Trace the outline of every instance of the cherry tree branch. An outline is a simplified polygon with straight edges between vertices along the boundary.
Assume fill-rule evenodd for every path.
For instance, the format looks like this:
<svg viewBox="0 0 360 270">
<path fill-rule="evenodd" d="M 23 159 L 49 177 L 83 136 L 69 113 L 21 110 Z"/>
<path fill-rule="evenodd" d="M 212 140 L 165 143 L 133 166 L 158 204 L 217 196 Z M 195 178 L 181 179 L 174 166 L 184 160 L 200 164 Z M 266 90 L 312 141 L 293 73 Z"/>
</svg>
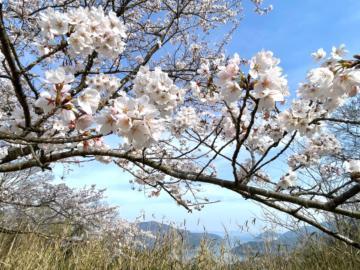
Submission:
<svg viewBox="0 0 360 270">
<path fill-rule="evenodd" d="M 8 64 L 10 69 L 12 78 L 11 79 L 14 89 L 16 95 L 19 102 L 22 107 L 24 114 L 26 127 L 30 127 L 31 123 L 30 111 L 28 104 L 26 100 L 26 96 L 21 85 L 20 74 L 19 70 L 17 68 L 11 52 L 10 40 L 6 32 L 3 16 L 2 5 L 0 2 L 0 33 L 1 49 Z"/>
<path fill-rule="evenodd" d="M 325 118 L 317 118 L 311 121 L 310 124 L 314 124 L 319 122 L 322 121 L 328 121 L 332 122 L 348 124 L 355 125 L 360 125 L 360 121 L 344 119 L 340 119 L 328 117 L 329 118 L 323 117 Z"/>
<path fill-rule="evenodd" d="M 53 154 L 41 157 L 41 162 L 44 164 L 49 164 L 53 162 L 72 157 L 85 157 L 94 155 L 111 157 L 124 159 L 133 162 L 139 162 L 153 168 L 170 176 L 180 179 L 198 182 L 213 184 L 235 191 L 244 191 L 251 195 L 260 195 L 269 198 L 275 199 L 300 205 L 306 208 L 312 208 L 331 212 L 355 218 L 360 219 L 360 212 L 354 211 L 350 211 L 345 209 L 334 207 L 333 203 L 322 202 L 314 200 L 310 200 L 292 196 L 280 192 L 276 192 L 242 184 L 238 184 L 234 182 L 204 175 L 198 175 L 197 173 L 180 171 L 158 163 L 156 161 L 134 156 L 126 152 L 120 152 L 112 150 L 91 150 L 87 151 L 81 150 L 74 150 L 65 152 Z M 9 164 L 0 165 L 0 172 L 16 171 L 38 166 L 37 160 L 32 159 L 30 160 Z M 357 187 L 354 187 L 351 192 L 336 197 L 332 200 L 341 202 L 344 197 L 349 197 L 350 193 L 354 196 L 356 192 L 360 192 L 360 185 L 356 184 Z"/>
</svg>

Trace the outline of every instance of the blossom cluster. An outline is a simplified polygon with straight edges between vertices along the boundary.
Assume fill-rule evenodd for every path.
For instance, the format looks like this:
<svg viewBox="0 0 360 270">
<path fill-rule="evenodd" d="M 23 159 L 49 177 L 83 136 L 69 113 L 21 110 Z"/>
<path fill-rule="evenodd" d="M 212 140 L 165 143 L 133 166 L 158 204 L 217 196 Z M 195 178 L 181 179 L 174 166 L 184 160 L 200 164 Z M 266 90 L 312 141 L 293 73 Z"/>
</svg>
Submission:
<svg viewBox="0 0 360 270">
<path fill-rule="evenodd" d="M 103 110 L 97 118 L 97 123 L 99 124 L 101 133 L 106 135 L 112 132 L 124 137 L 127 143 L 130 144 L 136 148 L 141 148 L 149 146 L 150 143 L 159 139 L 161 134 L 164 129 L 163 124 L 164 120 L 160 118 L 160 114 L 156 107 L 150 103 L 150 98 L 146 95 L 139 98 L 132 98 L 124 95 L 116 99 L 111 107 L 108 107 Z"/>
<path fill-rule="evenodd" d="M 297 177 L 297 175 L 295 171 L 290 170 L 286 175 L 282 176 L 280 180 L 277 184 L 276 189 L 278 191 L 290 188 L 295 186 Z"/>
<path fill-rule="evenodd" d="M 309 71 L 305 83 L 301 84 L 298 90 L 298 98 L 285 110 L 279 112 L 276 102 L 285 102 L 285 98 L 289 93 L 286 79 L 279 66 L 280 62 L 270 51 L 261 51 L 249 60 L 249 75 L 245 76 L 240 68 L 244 61 L 236 54 L 226 62 L 218 59 L 212 63 L 206 61 L 202 63 L 197 73 L 207 80 L 209 89 L 204 93 L 202 84 L 194 81 L 190 83 L 192 91 L 187 94 L 158 66 L 152 70 L 147 66 L 141 66 L 135 77 L 129 84 L 128 91 L 118 92 L 121 83 L 120 78 L 104 74 L 88 75 L 85 82 L 85 87 L 78 92 L 73 86 L 76 80 L 71 68 L 62 67 L 45 72 L 45 89 L 40 94 L 34 105 L 46 114 L 53 114 L 53 128 L 58 132 L 45 131 L 44 135 L 55 138 L 65 136 L 67 131 L 77 131 L 81 134 L 118 135 L 122 140 L 124 147 L 130 146 L 136 150 L 151 146 L 153 150 L 158 148 L 154 142 L 160 142 L 161 136 L 174 136 L 182 143 L 182 134 L 188 129 L 192 129 L 197 134 L 203 135 L 205 130 L 211 131 L 218 128 L 223 139 L 232 142 L 236 136 L 238 142 L 244 139 L 246 150 L 252 154 L 252 158 L 269 153 L 269 149 L 277 145 L 295 131 L 302 137 L 306 146 L 304 151 L 297 152 L 288 158 L 289 171 L 278 182 L 277 189 L 287 189 L 295 185 L 296 177 L 295 171 L 300 168 L 318 165 L 322 157 L 340 153 L 341 145 L 332 134 L 324 132 L 323 125 L 316 123 L 316 119 L 326 117 L 347 98 L 357 94 L 360 83 L 360 71 L 352 67 L 343 67 L 337 60 L 343 52 L 344 47 L 331 52 L 331 58 L 324 62 L 322 66 Z M 79 149 L 110 149 L 101 137 L 67 145 L 74 145 Z M 17 126 L 24 125 L 21 108 L 17 108 L 13 113 Z M 250 179 L 270 179 L 265 173 L 260 170 Z M 249 159 L 242 165 L 249 170 L 254 169 L 256 161 Z M 238 178 L 247 179 L 248 171 L 238 168 Z M 108 163 L 112 159 L 104 157 L 96 157 L 100 162 Z M 326 54 L 322 51 L 317 51 L 315 57 L 320 59 Z M 202 170 L 190 162 L 187 166 L 197 171 Z M 203 109 L 192 107 L 199 100 Z M 47 144 L 39 144 L 41 149 L 47 149 Z M 352 162 L 349 166 L 354 170 L 356 163 Z M 256 102 L 259 107 L 258 112 L 254 109 Z M 216 71 L 213 79 L 211 68 Z M 151 178 L 145 173 L 144 178 Z M 115 94 L 117 98 L 109 98 Z M 188 142 L 184 142 L 184 150 Z"/>
<path fill-rule="evenodd" d="M 321 128 L 321 124 L 317 125 L 312 125 L 310 124 L 314 119 L 322 117 L 326 115 L 327 111 L 323 109 L 323 107 L 316 103 L 309 101 L 311 100 L 298 99 L 293 101 L 290 108 L 280 113 L 277 118 L 278 122 L 288 131 L 291 132 L 296 130 L 303 136 L 311 136 L 319 132 Z"/>
<path fill-rule="evenodd" d="M 220 66 L 217 75 L 219 80 L 218 84 L 221 90 L 221 96 L 226 103 L 231 103 L 235 102 L 239 100 L 243 92 L 239 85 L 237 81 L 236 81 L 238 77 L 240 69 L 239 67 L 240 63 L 240 58 L 238 54 L 235 54 L 234 57 L 229 60 L 226 66 Z"/>
<path fill-rule="evenodd" d="M 170 115 L 177 106 L 182 103 L 184 95 L 184 91 L 176 86 L 173 82 L 169 77 L 167 73 L 163 72 L 160 67 L 157 67 L 151 72 L 147 66 L 142 66 L 139 70 L 133 82 L 133 90 L 137 97 L 141 97 L 145 95 L 149 97 L 151 103 L 155 105 L 158 110 L 164 115 Z"/>
<path fill-rule="evenodd" d="M 123 52 L 125 47 L 126 29 L 125 25 L 119 19 L 114 12 L 110 12 L 106 15 L 101 7 L 83 8 L 82 7 L 75 9 L 70 9 L 68 12 L 64 13 L 59 12 L 52 9 L 48 9 L 42 13 L 39 23 L 43 35 L 48 39 L 52 40 L 59 36 L 66 36 L 67 41 L 70 46 L 71 52 L 75 55 L 87 56 L 94 51 L 105 57 L 114 58 Z"/>
<path fill-rule="evenodd" d="M 281 140 L 284 135 L 284 129 L 280 124 L 275 121 L 264 121 L 255 128 L 252 131 L 246 143 L 247 147 L 256 153 L 260 154 L 264 154 L 269 147 L 274 143 Z"/>
<path fill-rule="evenodd" d="M 347 98 L 352 97 L 358 94 L 360 87 L 360 70 L 353 67 L 342 66 L 340 61 L 346 52 L 345 45 L 332 48 L 331 57 L 324 62 L 321 67 L 315 68 L 309 71 L 307 75 L 307 82 L 300 84 L 297 92 L 299 99 L 293 101 L 292 106 L 288 109 L 279 114 L 279 119 L 289 131 L 295 130 L 299 130 L 302 135 L 312 136 L 318 132 L 322 126 L 313 124 L 314 120 L 322 117 L 326 117 L 331 114 L 334 110 L 343 104 Z M 314 59 L 322 59 L 326 56 L 326 52 L 322 48 L 313 54 Z"/>
<path fill-rule="evenodd" d="M 319 163 L 321 158 L 328 155 L 335 155 L 341 153 L 341 146 L 339 142 L 334 135 L 327 133 L 318 133 L 310 139 L 307 143 L 303 152 L 301 152 L 291 155 L 288 159 L 288 163 L 291 168 L 294 169 L 300 166 L 308 167 Z"/>
<path fill-rule="evenodd" d="M 75 103 L 71 93 L 71 84 L 74 80 L 74 76 L 70 73 L 67 73 L 64 68 L 60 67 L 60 68 L 48 71 L 45 74 L 47 86 L 48 90 L 41 92 L 39 99 L 37 99 L 34 105 L 39 108 L 40 108 L 46 113 L 55 112 L 58 108 L 60 111 L 60 117 L 65 125 L 75 124 L 76 119 L 76 127 L 80 130 L 84 130 L 91 126 L 92 122 L 91 115 L 96 112 L 96 110 L 100 101 L 100 95 L 98 91 L 91 88 L 86 88 L 77 98 Z"/>
<path fill-rule="evenodd" d="M 191 107 L 182 107 L 177 113 L 172 126 L 174 133 L 179 135 L 185 130 L 189 128 L 195 127 L 200 124 L 199 123 L 200 120 L 198 114 L 197 114 L 195 109 Z"/>
<path fill-rule="evenodd" d="M 347 171 L 351 173 L 360 173 L 360 160 L 356 160 L 352 159 L 350 160 L 345 162 L 344 165 L 344 166 L 346 170 Z"/>
<path fill-rule="evenodd" d="M 72 103 L 70 94 L 71 84 L 75 79 L 73 75 L 66 73 L 64 68 L 61 67 L 55 70 L 46 71 L 45 76 L 48 90 L 40 92 L 40 98 L 35 102 L 35 106 L 41 108 L 46 114 L 54 111 L 57 107 L 61 107 L 61 117 L 66 124 L 76 119 L 73 109 L 74 105 Z"/>
<path fill-rule="evenodd" d="M 114 76 L 112 76 L 105 74 L 99 74 L 89 77 L 87 77 L 86 82 L 86 83 L 88 87 L 96 90 L 104 96 L 108 96 L 112 94 L 119 88 L 120 84 L 120 79 Z"/>
<path fill-rule="evenodd" d="M 145 68 L 141 69 L 140 74 L 135 80 L 135 87 L 134 91 L 139 98 L 132 97 L 123 93 L 117 99 L 113 100 L 111 105 L 104 108 L 98 112 L 99 104 L 103 96 L 106 97 L 108 93 L 114 93 L 119 86 L 119 79 L 102 74 L 87 78 L 87 87 L 75 97 L 71 90 L 71 84 L 74 80 L 74 76 L 66 72 L 65 68 L 61 67 L 59 68 L 45 72 L 45 79 L 47 90 L 41 92 L 40 96 L 35 103 L 35 107 L 41 108 L 45 114 L 60 111 L 56 115 L 61 119 L 63 127 L 69 127 L 81 131 L 85 131 L 92 127 L 98 129 L 101 134 L 106 135 L 110 133 L 114 133 L 124 138 L 126 142 L 137 148 L 141 148 L 147 146 L 152 142 L 158 140 L 164 128 L 165 119 L 164 114 L 168 115 L 178 104 L 182 97 L 182 90 L 177 87 L 167 75 L 159 69 L 147 72 L 147 76 L 146 84 L 141 84 L 148 90 L 144 93 L 140 92 L 140 84 Z M 150 89 L 158 89 L 169 98 L 168 102 L 159 101 Z M 185 120 L 189 128 L 196 120 L 196 113 L 193 111 L 194 117 L 193 121 Z M 88 142 L 82 146 L 86 148 L 92 145 Z M 93 146 L 100 146 L 96 142 Z M 185 112 L 186 117 L 190 114 Z M 102 143 L 100 148 L 104 149 Z"/>
<path fill-rule="evenodd" d="M 249 73 L 255 81 L 253 95 L 256 98 L 260 99 L 259 103 L 259 107 L 264 110 L 270 110 L 274 108 L 276 102 L 286 102 L 284 97 L 289 95 L 288 87 L 286 78 L 282 74 L 282 70 L 279 66 L 280 60 L 274 57 L 272 52 L 268 51 L 261 51 L 254 56 L 250 61 L 250 69 Z"/>
<path fill-rule="evenodd" d="M 279 66 L 280 60 L 274 57 L 272 52 L 268 51 L 261 51 L 249 60 L 250 67 L 249 74 L 254 81 L 254 86 L 251 92 L 251 94 L 254 98 L 259 99 L 259 108 L 264 111 L 272 110 L 275 106 L 275 102 L 284 102 L 289 93 L 286 78 L 282 74 L 282 70 Z M 240 84 L 243 74 L 240 70 L 240 66 L 242 61 L 238 54 L 236 54 L 224 65 L 219 65 L 218 67 L 217 80 L 218 78 L 217 84 L 220 89 L 221 94 L 220 98 L 229 104 L 238 102 L 245 94 L 246 90 L 241 88 Z M 192 83 L 192 88 L 194 92 L 199 91 L 196 84 Z M 203 66 L 202 69 L 206 70 Z"/>
</svg>

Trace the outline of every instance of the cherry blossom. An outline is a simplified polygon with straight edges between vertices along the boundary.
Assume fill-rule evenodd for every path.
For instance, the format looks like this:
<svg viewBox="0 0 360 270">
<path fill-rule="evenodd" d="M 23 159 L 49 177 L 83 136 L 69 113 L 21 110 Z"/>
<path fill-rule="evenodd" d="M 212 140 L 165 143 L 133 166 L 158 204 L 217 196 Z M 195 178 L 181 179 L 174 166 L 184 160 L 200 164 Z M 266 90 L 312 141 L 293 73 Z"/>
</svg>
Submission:
<svg viewBox="0 0 360 270">
<path fill-rule="evenodd" d="M 357 94 L 358 88 L 360 84 L 360 70 L 348 69 L 337 74 L 337 75 L 334 80 L 334 88 L 337 88 L 342 90 L 342 91 L 350 96 L 354 96 Z"/>
<path fill-rule="evenodd" d="M 324 49 L 322 48 L 320 48 L 315 52 L 310 55 L 315 59 L 313 60 L 319 61 L 325 58 L 326 57 L 326 53 Z"/>
<path fill-rule="evenodd" d="M 185 129 L 195 127 L 198 125 L 200 120 L 194 108 L 190 107 L 182 107 L 178 113 L 173 124 L 173 128 L 175 132 L 175 133 L 180 135 Z"/>
<path fill-rule="evenodd" d="M 40 94 L 40 98 L 35 102 L 35 106 L 43 109 L 44 112 L 47 113 L 51 112 L 56 107 L 55 102 L 55 97 L 50 94 L 49 92 L 45 91 Z"/>
<path fill-rule="evenodd" d="M 259 74 L 265 73 L 269 70 L 276 67 L 280 62 L 281 61 L 273 56 L 273 52 L 269 51 L 266 51 L 262 50 L 262 51 L 258 53 L 253 57 L 251 58 L 250 63 L 250 69 L 249 73 L 254 79 L 258 79 Z"/>
<path fill-rule="evenodd" d="M 90 8 L 83 8 L 73 9 L 66 13 L 55 12 L 51 9 L 49 9 L 42 14 L 39 24 L 45 37 L 52 39 L 56 36 L 70 33 L 70 35 L 67 39 L 71 47 L 72 52 L 77 55 L 78 54 L 85 56 L 91 54 L 94 50 L 106 57 L 115 57 L 123 52 L 125 47 L 124 39 L 126 38 L 126 27 L 113 12 L 109 12 L 106 16 L 101 6 L 97 8 L 94 7 Z"/>
<path fill-rule="evenodd" d="M 100 96 L 97 90 L 91 89 L 86 89 L 77 99 L 78 104 L 82 110 L 88 114 L 92 114 L 97 108 L 100 101 Z"/>
<path fill-rule="evenodd" d="M 331 57 L 335 60 L 340 60 L 346 55 L 348 51 L 347 52 L 345 44 L 340 44 L 342 45 L 338 45 L 340 46 L 338 47 L 333 46 L 332 48 Z"/>
<path fill-rule="evenodd" d="M 296 173 L 293 171 L 289 171 L 286 175 L 282 177 L 280 181 L 278 183 L 276 187 L 277 190 L 287 189 L 294 186 L 296 182 L 296 177 L 297 179 Z"/>
<path fill-rule="evenodd" d="M 65 69 L 63 67 L 59 67 L 59 68 L 52 70 L 46 71 L 45 74 L 46 82 L 53 84 L 63 84 L 65 85 L 70 83 L 74 81 L 74 75 L 70 73 L 66 73 Z"/>
<path fill-rule="evenodd" d="M 285 102 L 285 96 L 289 95 L 287 84 L 287 80 L 281 75 L 281 70 L 276 68 L 265 71 L 259 75 L 257 80 L 254 86 L 254 96 L 260 99 L 260 108 L 266 109 L 270 109 L 274 108 L 276 102 Z"/>
<path fill-rule="evenodd" d="M 349 160 L 344 163 L 344 166 L 347 171 L 351 173 L 359 173 L 360 171 L 360 160 Z"/>
<path fill-rule="evenodd" d="M 37 166 L 43 172 L 51 170 L 55 164 L 77 164 L 94 160 L 106 164 L 110 162 L 132 175 L 131 183 L 151 196 L 157 196 L 163 190 L 188 211 L 201 209 L 209 201 L 200 195 L 200 184 L 210 184 L 230 190 L 241 196 L 285 213 L 328 232 L 317 217 L 321 215 L 341 215 L 347 218 L 359 218 L 360 214 L 349 207 L 359 190 L 357 183 L 358 157 L 345 151 L 346 141 L 342 135 L 360 124 L 356 116 L 349 115 L 347 120 L 337 116 L 344 106 L 358 97 L 360 86 L 360 62 L 358 54 L 346 60 L 346 46 L 333 47 L 327 59 L 325 49 L 319 49 L 311 55 L 316 61 L 304 77 L 297 89 L 289 89 L 286 71 L 281 68 L 279 58 L 269 50 L 262 50 L 245 60 L 241 52 L 229 56 L 226 49 L 230 39 L 230 34 L 215 45 L 208 41 L 209 36 L 216 33 L 220 27 L 231 25 L 235 31 L 242 16 L 241 1 L 230 0 L 182 1 L 125 1 L 122 5 L 117 1 L 50 1 L 39 0 L 26 2 L 18 0 L 2 4 L 0 71 L 1 75 L 0 138 L 0 173 L 28 170 Z M 272 9 L 262 6 L 263 1 L 251 0 L 257 12 L 264 15 Z M 355 246 L 354 241 L 337 233 L 331 233 L 338 239 Z M 334 124 L 342 128 L 341 135 L 334 133 Z M 343 166 L 350 168 L 344 172 Z"/>
<path fill-rule="evenodd" d="M 237 75 L 238 75 L 240 62 L 240 58 L 238 54 L 235 54 L 228 62 L 226 66 L 220 66 L 219 69 L 220 70 L 217 75 L 221 83 L 224 83 L 232 79 Z"/>
<path fill-rule="evenodd" d="M 162 72 L 161 68 L 157 67 L 154 71 L 150 71 L 148 67 L 142 66 L 137 74 L 136 78 L 134 80 L 134 85 L 133 90 L 139 98 L 140 97 L 146 95 L 149 97 L 149 101 L 157 107 L 162 114 L 167 114 L 171 113 L 176 106 L 182 102 L 184 91 L 173 84 L 172 80 L 168 76 L 166 73 Z"/>
<path fill-rule="evenodd" d="M 69 19 L 65 14 L 55 11 L 51 9 L 46 10 L 48 11 L 43 12 L 40 16 L 40 26 L 45 36 L 49 38 L 54 38 L 54 36 L 59 35 L 63 35 L 67 33 L 69 29 L 68 27 Z"/>
<path fill-rule="evenodd" d="M 233 81 L 229 81 L 225 83 L 225 84 L 222 88 L 222 96 L 225 101 L 229 103 L 235 102 L 240 99 L 240 97 L 242 93 L 243 92 L 238 83 L 237 83 Z"/>
</svg>

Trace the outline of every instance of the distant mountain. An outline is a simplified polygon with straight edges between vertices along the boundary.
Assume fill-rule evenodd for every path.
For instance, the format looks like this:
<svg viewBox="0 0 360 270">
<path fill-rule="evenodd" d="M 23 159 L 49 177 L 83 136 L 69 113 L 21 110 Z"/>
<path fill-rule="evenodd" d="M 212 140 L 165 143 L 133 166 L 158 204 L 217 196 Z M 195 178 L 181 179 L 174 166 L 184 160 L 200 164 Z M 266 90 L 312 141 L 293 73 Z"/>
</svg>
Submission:
<svg viewBox="0 0 360 270">
<path fill-rule="evenodd" d="M 279 236 L 279 240 L 284 241 L 298 241 L 302 239 L 305 239 L 311 235 L 316 234 L 322 234 L 322 232 L 314 227 L 310 226 L 303 226 L 294 231 L 288 231 L 284 233 Z"/>
<path fill-rule="evenodd" d="M 274 231 L 268 230 L 270 231 L 266 231 L 262 233 L 261 233 L 255 237 L 254 241 L 261 241 L 272 240 L 276 240 L 282 235 Z"/>
<path fill-rule="evenodd" d="M 205 239 L 209 241 L 215 245 L 220 245 L 223 240 L 221 236 L 211 233 L 197 233 L 182 229 L 179 229 L 172 226 L 154 221 L 150 221 L 146 222 L 142 222 L 138 223 L 138 228 L 143 231 L 150 232 L 154 235 L 158 235 L 163 236 L 170 233 L 173 233 L 181 238 L 191 249 L 195 249 L 200 246 L 201 240 Z M 152 242 L 149 238 L 148 245 L 152 245 Z"/>
<path fill-rule="evenodd" d="M 280 233 L 273 231 L 265 231 L 253 237 L 250 233 L 242 232 L 229 232 L 226 234 L 220 232 L 216 233 L 201 233 L 193 232 L 183 229 L 179 229 L 173 226 L 153 221 L 152 221 L 138 223 L 138 228 L 155 236 L 164 236 L 168 234 L 174 234 L 180 238 L 187 245 L 189 249 L 194 251 L 200 246 L 201 240 L 205 239 L 210 241 L 213 247 L 220 250 L 221 243 L 228 244 L 232 247 L 231 252 L 235 255 L 243 256 L 252 255 L 260 255 L 266 253 L 282 254 L 283 252 L 291 250 L 305 242 L 311 237 L 322 236 L 323 234 L 316 228 L 309 226 L 300 227 L 300 228 L 294 231 L 288 231 L 284 233 Z M 147 248 L 151 248 L 155 243 L 155 239 L 150 237 L 142 240 Z"/>
<path fill-rule="evenodd" d="M 239 231 L 208 231 L 211 233 L 216 234 L 222 237 L 227 242 L 229 242 L 235 244 L 244 243 L 255 240 L 256 236 L 253 234 L 249 232 Z"/>
<path fill-rule="evenodd" d="M 177 229 L 169 225 L 161 223 L 154 221 L 149 221 L 147 222 L 141 222 L 137 224 L 139 229 L 143 230 L 144 231 L 149 231 L 155 234 L 158 233 L 164 234 Z"/>
<path fill-rule="evenodd" d="M 260 234 L 252 241 L 247 242 L 239 245 L 235 247 L 231 250 L 233 254 L 241 256 L 252 255 L 260 255 L 266 253 L 272 253 L 281 254 L 284 252 L 289 251 L 293 249 L 297 246 L 302 244 L 311 237 L 318 236 L 322 235 L 322 232 L 315 228 L 310 226 L 305 226 L 293 231 L 288 231 L 284 233 L 280 234 L 272 231 L 268 231 Z"/>
</svg>

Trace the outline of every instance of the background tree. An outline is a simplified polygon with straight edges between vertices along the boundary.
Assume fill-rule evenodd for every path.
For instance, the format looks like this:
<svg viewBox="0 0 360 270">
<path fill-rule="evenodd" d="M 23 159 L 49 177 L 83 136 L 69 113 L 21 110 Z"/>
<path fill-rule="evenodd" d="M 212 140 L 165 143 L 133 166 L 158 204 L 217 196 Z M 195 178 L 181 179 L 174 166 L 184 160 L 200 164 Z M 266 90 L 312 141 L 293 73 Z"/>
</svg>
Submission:
<svg viewBox="0 0 360 270">
<path fill-rule="evenodd" d="M 79 236 L 83 233 L 95 232 L 103 230 L 109 224 L 115 220 L 117 215 L 116 208 L 104 205 L 104 190 L 96 190 L 94 185 L 88 188 L 78 189 L 71 189 L 63 183 L 53 184 L 51 173 L 42 173 L 40 169 L 36 168 L 29 169 L 17 172 L 5 173 L 1 175 L 0 186 L 0 191 L 1 231 L 8 234 L 35 233 L 45 235 L 60 234 L 60 229 L 65 228 L 72 234 Z"/>
</svg>

